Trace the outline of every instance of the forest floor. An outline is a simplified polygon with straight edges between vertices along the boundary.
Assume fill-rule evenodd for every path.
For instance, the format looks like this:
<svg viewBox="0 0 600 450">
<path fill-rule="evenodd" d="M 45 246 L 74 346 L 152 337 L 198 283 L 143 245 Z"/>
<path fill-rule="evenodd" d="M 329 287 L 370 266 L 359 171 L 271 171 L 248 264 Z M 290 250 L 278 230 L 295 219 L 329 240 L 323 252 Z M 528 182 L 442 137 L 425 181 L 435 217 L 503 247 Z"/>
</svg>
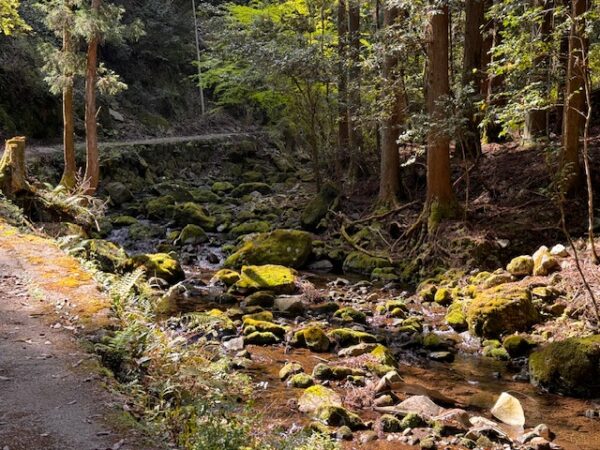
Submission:
<svg viewBox="0 0 600 450">
<path fill-rule="evenodd" d="M 129 428 L 124 420 L 123 401 L 107 390 L 100 365 L 96 357 L 87 352 L 79 338 L 82 333 L 91 332 L 106 323 L 106 299 L 98 291 L 94 281 L 82 270 L 74 259 L 66 256 L 49 240 L 21 234 L 10 227 L 0 225 L 0 447 L 4 450 L 63 450 L 122 449 L 136 450 L 156 448 L 141 438 L 140 432 Z"/>
</svg>

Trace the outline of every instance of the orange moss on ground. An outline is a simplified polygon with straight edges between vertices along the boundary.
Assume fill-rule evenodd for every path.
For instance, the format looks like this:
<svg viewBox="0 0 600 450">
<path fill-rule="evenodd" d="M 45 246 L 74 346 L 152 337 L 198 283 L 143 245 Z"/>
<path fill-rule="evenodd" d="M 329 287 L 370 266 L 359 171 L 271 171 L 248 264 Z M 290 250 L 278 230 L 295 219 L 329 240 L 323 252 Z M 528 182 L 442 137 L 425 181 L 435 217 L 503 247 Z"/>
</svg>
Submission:
<svg viewBox="0 0 600 450">
<path fill-rule="evenodd" d="M 48 305 L 52 305 L 53 301 L 68 301 L 71 314 L 78 316 L 78 321 L 87 333 L 110 325 L 110 299 L 100 291 L 98 286 L 90 273 L 86 271 L 76 259 L 67 255 L 51 240 L 41 236 L 23 233 L 6 223 L 0 222 L 0 251 L 8 252 L 14 259 L 15 263 L 31 281 L 30 288 L 39 289 Z"/>
</svg>

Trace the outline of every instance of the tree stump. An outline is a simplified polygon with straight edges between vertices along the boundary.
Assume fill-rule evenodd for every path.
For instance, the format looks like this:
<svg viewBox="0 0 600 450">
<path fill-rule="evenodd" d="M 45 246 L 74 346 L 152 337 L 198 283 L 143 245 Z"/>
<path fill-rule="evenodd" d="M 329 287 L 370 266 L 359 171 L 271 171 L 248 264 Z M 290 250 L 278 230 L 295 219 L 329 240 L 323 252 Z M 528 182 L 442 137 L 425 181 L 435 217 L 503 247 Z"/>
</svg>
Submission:
<svg viewBox="0 0 600 450">
<path fill-rule="evenodd" d="M 15 137 L 6 141 L 4 153 L 0 162 L 0 190 L 9 198 L 15 198 L 16 195 L 24 191 L 30 191 L 30 187 L 26 180 L 25 151 L 26 141 L 25 137 Z"/>
</svg>

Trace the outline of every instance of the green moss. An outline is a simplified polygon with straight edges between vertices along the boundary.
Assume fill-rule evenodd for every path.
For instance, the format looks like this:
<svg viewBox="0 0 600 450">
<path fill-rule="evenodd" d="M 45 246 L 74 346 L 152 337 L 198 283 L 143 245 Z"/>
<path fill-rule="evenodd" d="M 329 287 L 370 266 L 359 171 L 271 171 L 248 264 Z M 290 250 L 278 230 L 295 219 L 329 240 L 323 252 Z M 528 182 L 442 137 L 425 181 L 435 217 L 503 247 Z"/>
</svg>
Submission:
<svg viewBox="0 0 600 450">
<path fill-rule="evenodd" d="M 423 331 L 422 319 L 418 317 L 410 317 L 402 321 L 401 325 L 398 329 L 398 332 L 419 333 Z"/>
<path fill-rule="evenodd" d="M 358 415 L 355 414 L 340 406 L 328 405 L 323 405 L 316 412 L 316 417 L 327 425 L 336 427 L 347 426 L 352 430 L 356 430 L 365 428 L 365 425 Z"/>
<path fill-rule="evenodd" d="M 330 331 L 327 335 L 330 339 L 334 341 L 341 347 L 346 347 L 354 345 L 361 343 L 374 343 L 378 340 L 371 334 L 346 328 L 341 328 Z"/>
<path fill-rule="evenodd" d="M 334 313 L 334 317 L 341 319 L 344 322 L 353 322 L 366 323 L 366 314 L 351 307 L 345 307 L 340 309 L 339 309 Z"/>
<path fill-rule="evenodd" d="M 330 366 L 323 363 L 319 363 L 313 368 L 312 376 L 317 379 L 324 380 L 344 380 L 351 376 L 364 376 L 365 374 L 363 370 L 348 367 L 344 366 Z"/>
<path fill-rule="evenodd" d="M 423 336 L 423 347 L 429 350 L 436 350 L 445 349 L 447 346 L 445 342 L 441 337 L 434 333 L 428 333 Z"/>
<path fill-rule="evenodd" d="M 338 192 L 335 186 L 327 182 L 321 189 L 318 195 L 309 202 L 304 209 L 301 216 L 301 223 L 304 228 L 311 229 L 316 229 L 321 221 L 326 215 L 338 196 Z"/>
<path fill-rule="evenodd" d="M 453 328 L 456 332 L 462 332 L 468 329 L 468 325 L 465 313 L 463 304 L 459 302 L 454 302 L 448 309 L 447 313 L 445 317 L 446 323 Z"/>
<path fill-rule="evenodd" d="M 213 231 L 216 227 L 216 221 L 214 217 L 210 217 L 206 211 L 198 204 L 191 202 L 186 202 L 175 206 L 173 216 L 176 222 L 181 226 L 185 226 L 189 224 L 197 225 L 208 231 Z"/>
<path fill-rule="evenodd" d="M 518 277 L 532 275 L 534 268 L 534 262 L 532 257 L 528 255 L 522 255 L 524 256 L 519 256 L 512 259 L 507 266 L 506 269 L 510 274 Z"/>
<path fill-rule="evenodd" d="M 586 338 L 571 338 L 561 341 L 552 343 L 540 350 L 532 353 L 529 358 L 529 366 L 531 382 L 535 385 L 553 392 L 587 398 L 594 398 L 600 396 L 600 335 L 594 335 Z"/>
<path fill-rule="evenodd" d="M 422 427 L 427 425 L 426 421 L 422 417 L 415 413 L 410 413 L 405 416 L 401 422 L 402 428 L 405 429 L 409 428 L 410 429 Z"/>
<path fill-rule="evenodd" d="M 495 338 L 501 335 L 525 330 L 539 320 L 539 315 L 532 302 L 529 291 L 517 286 L 502 285 L 479 292 L 470 304 L 467 310 L 467 320 L 471 333 L 478 336 Z"/>
<path fill-rule="evenodd" d="M 328 350 L 330 346 L 330 340 L 322 329 L 317 326 L 311 326 L 295 332 L 290 342 L 292 346 L 306 347 L 315 352 L 324 352 Z"/>
<path fill-rule="evenodd" d="M 452 293 L 450 289 L 448 288 L 439 288 L 436 292 L 434 296 L 434 302 L 443 306 L 447 306 L 451 304 L 452 302 Z"/>
<path fill-rule="evenodd" d="M 270 345 L 278 343 L 280 341 L 278 337 L 274 334 L 270 332 L 263 332 L 255 331 L 248 335 L 244 336 L 244 345 Z"/>
<path fill-rule="evenodd" d="M 483 355 L 489 357 L 499 360 L 509 360 L 510 358 L 509 354 L 508 353 L 505 348 L 501 347 L 486 346 L 483 350 Z"/>
<path fill-rule="evenodd" d="M 137 219 L 131 216 L 126 215 L 123 215 L 119 216 L 115 216 L 110 218 L 110 220 L 113 226 L 118 227 L 124 227 L 133 225 L 138 223 Z"/>
<path fill-rule="evenodd" d="M 404 429 L 402 425 L 401 421 L 392 415 L 388 414 L 383 414 L 378 420 L 378 426 L 382 432 L 386 433 L 399 432 Z"/>
<path fill-rule="evenodd" d="M 272 188 L 268 184 L 259 182 L 252 182 L 248 183 L 243 183 L 239 185 L 230 192 L 233 197 L 242 197 L 253 192 L 258 192 L 262 194 L 268 194 L 272 192 Z"/>
<path fill-rule="evenodd" d="M 523 337 L 518 335 L 513 335 L 505 338 L 503 342 L 503 346 L 511 357 L 515 358 L 516 357 L 527 356 L 527 355 L 531 349 L 532 345 L 530 341 Z"/>
<path fill-rule="evenodd" d="M 137 255 L 133 257 L 127 262 L 127 266 L 131 268 L 144 267 L 147 276 L 160 278 L 170 284 L 176 283 L 185 279 L 185 274 L 179 262 L 174 258 L 168 254 L 160 253 L 155 254 L 147 254 Z"/>
<path fill-rule="evenodd" d="M 261 290 L 269 290 L 278 293 L 291 293 L 295 291 L 296 287 L 296 276 L 295 271 L 283 266 L 269 264 L 260 266 L 243 266 L 240 275 L 240 280 L 233 285 L 234 290 L 242 293 L 253 292 Z"/>
<path fill-rule="evenodd" d="M 91 239 L 83 242 L 82 246 L 85 250 L 87 258 L 96 262 L 100 271 L 112 273 L 122 270 L 127 265 L 127 255 L 124 250 L 111 242 L 99 239 Z"/>
<path fill-rule="evenodd" d="M 252 221 L 250 222 L 246 222 L 236 226 L 231 229 L 230 232 L 233 236 L 239 236 L 247 234 L 256 233 L 265 233 L 270 230 L 271 226 L 268 222 L 264 221 Z"/>
<path fill-rule="evenodd" d="M 206 242 L 208 241 L 208 237 L 204 230 L 200 226 L 193 224 L 187 224 L 183 229 L 177 239 L 177 243 L 185 245 L 194 245 Z"/>
<path fill-rule="evenodd" d="M 435 295 L 437 291 L 437 287 L 433 284 L 424 284 L 423 286 L 419 286 L 418 292 L 418 296 L 424 301 L 429 302 L 433 302 L 435 298 Z"/>
<path fill-rule="evenodd" d="M 358 273 L 365 275 L 369 275 L 377 268 L 388 267 L 390 263 L 387 259 L 374 257 L 358 251 L 349 253 L 343 263 L 343 268 L 344 272 Z"/>
<path fill-rule="evenodd" d="M 270 311 L 261 311 L 255 313 L 244 315 L 242 318 L 243 321 L 248 320 L 272 321 L 274 317 L 272 312 Z"/>
<path fill-rule="evenodd" d="M 245 302 L 246 307 L 254 306 L 267 307 L 272 307 L 274 302 L 275 296 L 273 292 L 267 291 L 258 291 L 246 297 Z"/>
<path fill-rule="evenodd" d="M 234 185 L 232 183 L 228 182 L 216 181 L 218 182 L 213 183 L 212 188 L 211 186 L 212 191 L 218 194 L 221 193 L 226 193 L 231 191 L 234 189 Z"/>
<path fill-rule="evenodd" d="M 287 331 L 287 328 L 268 321 L 264 321 L 252 319 L 244 319 L 244 326 L 243 331 L 244 335 L 248 335 L 253 333 L 257 331 L 262 332 L 268 332 L 272 333 L 278 337 L 282 339 Z"/>
<path fill-rule="evenodd" d="M 211 280 L 212 283 L 218 281 L 228 286 L 235 284 L 236 282 L 240 280 L 240 275 L 238 272 L 228 269 L 221 269 L 214 274 Z"/>
<path fill-rule="evenodd" d="M 219 196 L 211 190 L 207 189 L 191 189 L 190 193 L 194 202 L 199 203 L 217 203 L 221 200 Z"/>
<path fill-rule="evenodd" d="M 300 268 L 306 263 L 312 252 L 312 239 L 310 234 L 301 231 L 289 230 L 275 230 L 274 232 L 262 234 L 248 241 L 237 251 L 229 257 L 227 259 L 224 264 L 227 267 L 239 267 L 245 264 L 253 264 L 257 265 L 268 264 L 277 264 L 295 268 Z"/>
<path fill-rule="evenodd" d="M 128 234 L 129 238 L 133 240 L 144 241 L 150 240 L 161 236 L 164 231 L 164 229 L 158 226 L 151 224 L 146 224 L 138 222 L 130 226 L 128 230 Z"/>
<path fill-rule="evenodd" d="M 289 378 L 288 383 L 289 387 L 300 388 L 307 388 L 314 385 L 314 381 L 312 377 L 305 373 L 297 373 Z"/>
<path fill-rule="evenodd" d="M 166 195 L 161 197 L 153 198 L 147 202 L 146 207 L 147 216 L 152 219 L 164 219 L 172 217 L 175 209 L 175 198 L 170 195 Z"/>
<path fill-rule="evenodd" d="M 394 357 L 390 351 L 385 345 L 378 344 L 370 353 L 379 363 L 388 366 L 396 367 L 397 363 Z"/>
<path fill-rule="evenodd" d="M 279 377 L 281 380 L 285 380 L 289 378 L 291 376 L 296 374 L 301 373 L 304 371 L 302 365 L 296 362 L 290 362 L 285 364 L 279 372 Z"/>
</svg>

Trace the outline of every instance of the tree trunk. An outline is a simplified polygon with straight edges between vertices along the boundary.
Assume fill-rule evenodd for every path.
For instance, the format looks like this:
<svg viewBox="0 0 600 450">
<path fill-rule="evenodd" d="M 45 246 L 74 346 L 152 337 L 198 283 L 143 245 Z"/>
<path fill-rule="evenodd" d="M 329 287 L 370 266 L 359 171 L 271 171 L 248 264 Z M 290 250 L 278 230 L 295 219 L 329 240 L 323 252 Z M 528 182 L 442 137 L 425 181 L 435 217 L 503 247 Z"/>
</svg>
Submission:
<svg viewBox="0 0 600 450">
<path fill-rule="evenodd" d="M 572 0 L 571 12 L 573 21 L 569 37 L 569 47 L 564 110 L 561 161 L 562 189 L 566 192 L 572 191 L 579 183 L 581 179 L 581 169 L 579 159 L 579 141 L 584 121 L 582 115 L 585 106 L 584 77 L 586 51 L 585 34 L 585 23 L 581 17 L 587 10 L 587 0 Z"/>
<path fill-rule="evenodd" d="M 349 141 L 351 169 L 356 172 L 360 165 L 360 152 L 363 142 L 359 121 L 361 102 L 361 79 L 360 56 L 360 0 L 349 0 L 348 7 L 349 55 L 349 101 L 348 105 L 349 121 Z"/>
<path fill-rule="evenodd" d="M 399 150 L 397 142 L 400 129 L 404 121 L 406 106 L 403 86 L 398 67 L 398 57 L 386 44 L 394 39 L 390 34 L 390 30 L 394 25 L 399 15 L 398 7 L 387 5 L 384 6 L 383 19 L 384 35 L 383 39 L 384 52 L 382 68 L 383 86 L 383 94 L 386 99 L 392 99 L 388 102 L 384 101 L 386 106 L 385 117 L 381 124 L 381 159 L 379 197 L 379 202 L 391 206 L 397 204 L 397 197 L 400 187 L 400 167 Z"/>
<path fill-rule="evenodd" d="M 548 135 L 548 109 L 532 109 L 526 113 L 523 135 L 523 141 L 525 145 L 535 143 L 538 139 Z M 535 24 L 532 31 L 532 39 L 538 39 L 544 42 L 548 41 L 552 26 L 553 4 L 553 0 L 533 0 L 533 7 L 543 8 L 544 13 L 541 24 Z M 548 91 L 550 60 L 549 54 L 541 54 L 535 58 L 531 81 L 541 85 L 541 95 L 548 96 Z"/>
<path fill-rule="evenodd" d="M 86 169 L 83 182 L 86 195 L 93 195 L 98 187 L 99 181 L 99 163 L 96 112 L 96 93 L 97 67 L 99 36 L 98 32 L 95 32 L 88 43 L 85 90 L 85 118 L 86 140 Z M 97 15 L 101 4 L 101 0 L 92 0 L 92 10 L 93 14 Z"/>
<path fill-rule="evenodd" d="M 427 44 L 428 63 L 427 80 L 427 107 L 429 116 L 435 121 L 443 119 L 445 114 L 444 107 L 438 103 L 445 97 L 449 95 L 449 80 L 448 27 L 449 23 L 448 6 L 433 6 L 428 13 Z M 429 225 L 430 232 L 441 219 L 452 216 L 455 212 L 456 202 L 451 183 L 449 149 L 450 139 L 446 131 L 434 125 L 428 132 L 427 141 L 427 208 L 429 215 Z"/>
<path fill-rule="evenodd" d="M 462 81 L 464 86 L 470 86 L 474 89 L 470 97 L 466 114 L 466 121 L 465 132 L 461 142 L 457 142 L 457 146 L 466 157 L 474 159 L 478 157 L 481 153 L 481 141 L 479 127 L 481 120 L 474 103 L 479 99 L 479 89 L 482 79 L 482 59 L 483 41 L 482 28 L 484 21 L 484 12 L 485 0 L 466 0 L 465 7 L 465 32 L 463 66 Z"/>
<path fill-rule="evenodd" d="M 67 84 L 63 89 L 63 139 L 64 161 L 64 169 L 60 184 L 69 190 L 74 189 L 76 182 L 76 164 L 75 155 L 74 132 L 73 92 L 73 74 L 66 74 L 69 79 Z M 63 54 L 67 55 L 72 53 L 72 38 L 69 30 L 66 27 L 63 32 Z"/>
<path fill-rule="evenodd" d="M 347 156 L 349 141 L 348 102 L 348 84 L 347 61 L 348 29 L 348 18 L 346 4 L 346 0 L 338 0 L 338 16 L 337 20 L 338 34 L 338 153 L 336 161 L 336 174 L 338 180 L 342 180 L 344 170 L 347 166 Z"/>
<path fill-rule="evenodd" d="M 26 141 L 25 137 L 15 137 L 5 142 L 5 150 L 0 163 L 0 188 L 4 195 L 8 198 L 14 199 L 18 193 L 31 190 L 26 180 L 25 149 L 26 145 Z"/>
</svg>

